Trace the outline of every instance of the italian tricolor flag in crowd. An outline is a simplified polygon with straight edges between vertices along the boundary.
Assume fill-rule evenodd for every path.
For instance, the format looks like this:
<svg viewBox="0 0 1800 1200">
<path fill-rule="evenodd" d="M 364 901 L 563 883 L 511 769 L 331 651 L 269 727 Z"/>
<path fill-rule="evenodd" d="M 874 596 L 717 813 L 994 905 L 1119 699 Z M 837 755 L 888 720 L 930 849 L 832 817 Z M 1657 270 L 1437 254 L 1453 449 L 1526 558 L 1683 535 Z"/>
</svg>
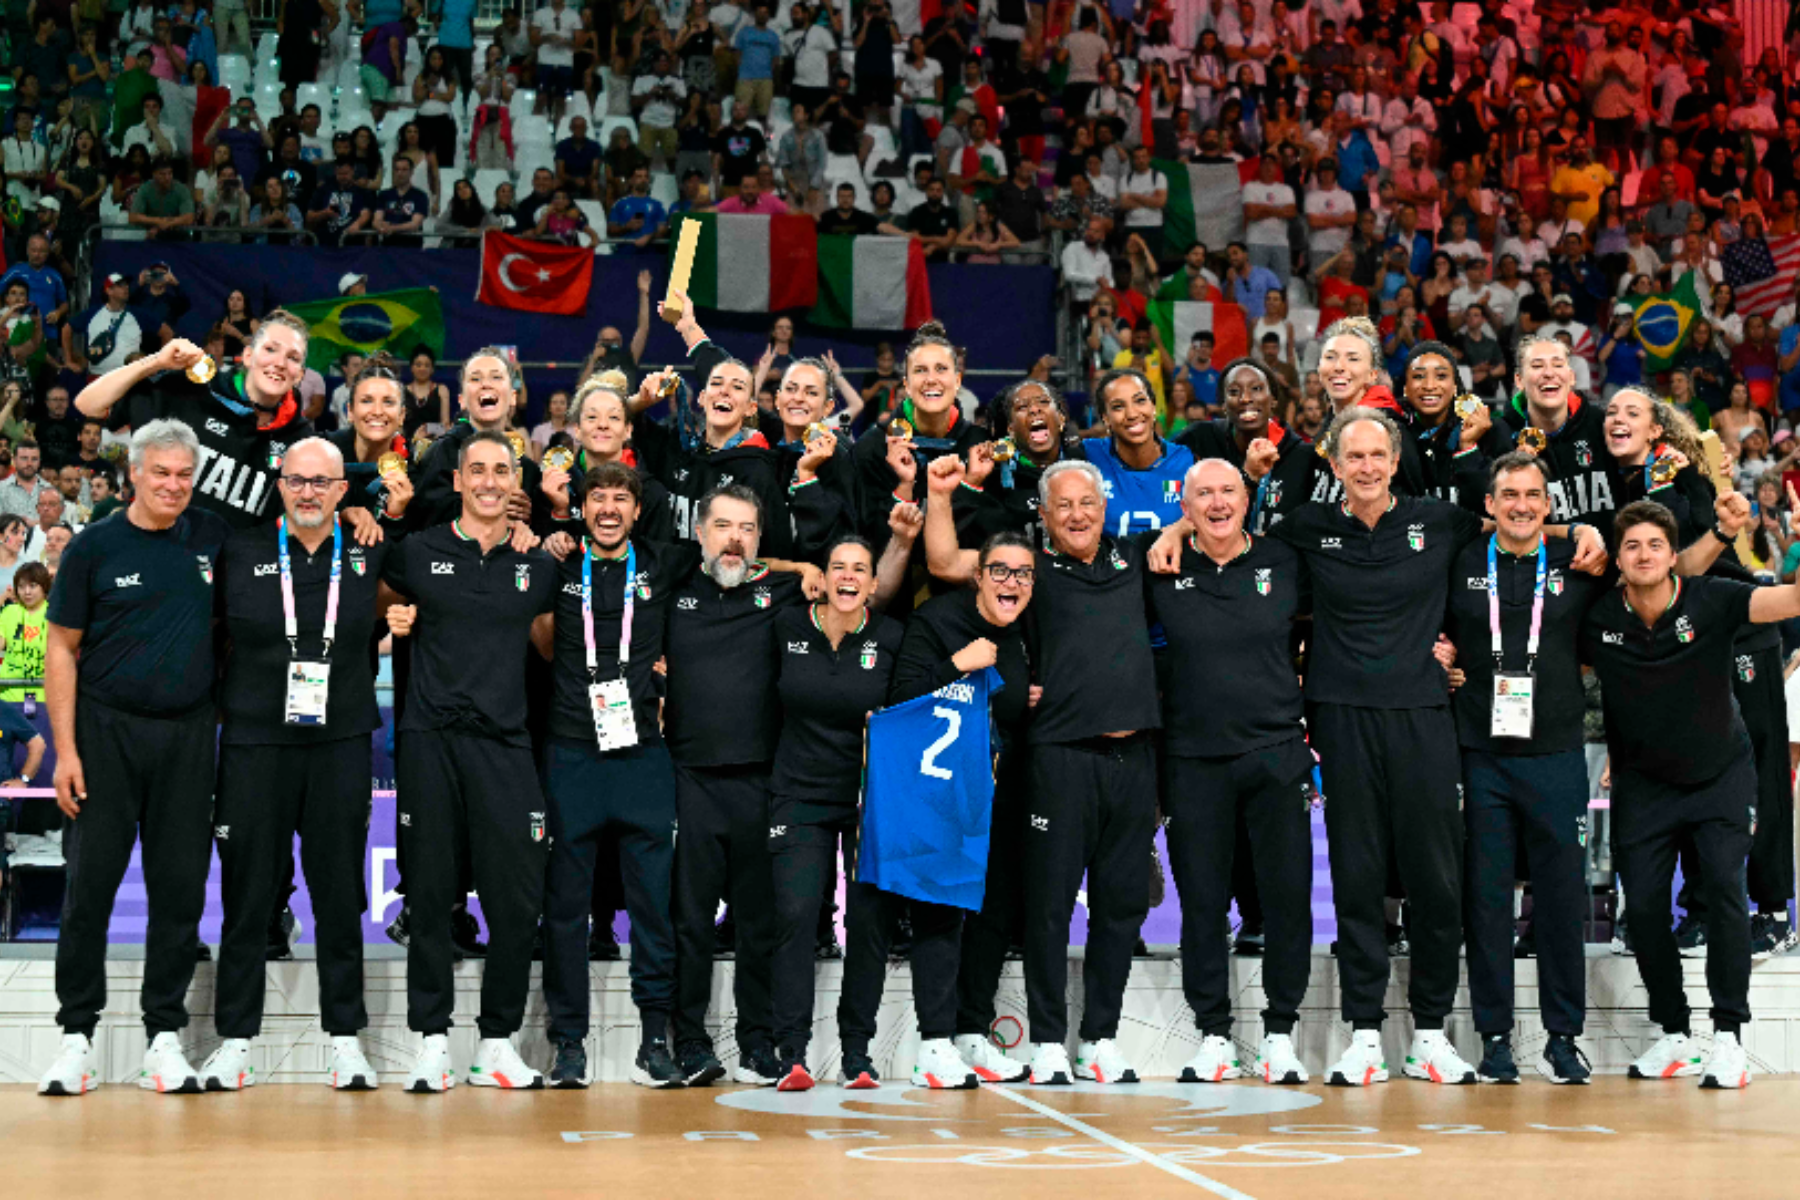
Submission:
<svg viewBox="0 0 1800 1200">
<path fill-rule="evenodd" d="M 1260 158 L 1233 163 L 1197 164 L 1168 160 L 1154 160 L 1153 167 L 1165 175 L 1169 190 L 1162 220 L 1166 253 L 1177 256 L 1198 242 L 1215 254 L 1222 253 L 1229 242 L 1242 239 L 1244 232 L 1242 186 L 1258 177 Z"/>
<path fill-rule="evenodd" d="M 818 300 L 808 317 L 811 323 L 828 327 L 891 331 L 912 330 L 932 318 L 930 289 L 923 251 L 917 239 L 883 235 L 846 236 L 830 235 L 818 238 Z"/>
<path fill-rule="evenodd" d="M 1188 347 L 1195 332 L 1210 332 L 1215 340 L 1211 360 L 1214 370 L 1249 353 L 1248 328 L 1243 310 L 1238 304 L 1156 300 L 1147 305 L 1150 318 L 1160 332 L 1164 348 L 1173 361 L 1179 363 L 1185 361 Z"/>
<path fill-rule="evenodd" d="M 698 221 L 702 229 L 687 293 L 697 306 L 739 312 L 762 312 L 809 307 L 818 300 L 819 266 L 817 226 L 808 215 L 681 214 L 671 232 L 670 247 L 679 243 L 679 221 Z"/>
</svg>

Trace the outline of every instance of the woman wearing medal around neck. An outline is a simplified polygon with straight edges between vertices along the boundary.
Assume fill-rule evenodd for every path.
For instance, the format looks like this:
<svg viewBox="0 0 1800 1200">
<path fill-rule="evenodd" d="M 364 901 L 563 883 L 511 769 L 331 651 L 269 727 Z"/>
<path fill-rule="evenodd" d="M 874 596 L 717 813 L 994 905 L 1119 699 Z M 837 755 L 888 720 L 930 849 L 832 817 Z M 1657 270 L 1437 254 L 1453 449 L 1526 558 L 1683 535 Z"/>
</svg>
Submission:
<svg viewBox="0 0 1800 1200">
<path fill-rule="evenodd" d="M 1651 499 L 1667 506 L 1677 519 L 1683 548 L 1713 527 L 1715 489 L 1705 473 L 1705 454 L 1689 423 L 1670 405 L 1634 388 L 1623 388 L 1607 403 L 1602 427 L 1614 497 L 1619 508 L 1636 500 Z"/>
<path fill-rule="evenodd" d="M 633 533 L 637 538 L 655 542 L 674 542 L 676 534 L 668 490 L 640 466 L 636 453 L 630 446 L 633 428 L 633 405 L 628 399 L 628 382 L 621 371 L 602 371 L 583 381 L 571 402 L 566 425 L 580 448 L 552 447 L 543 454 L 541 490 L 550 503 L 553 522 L 576 538 L 581 537 L 578 501 L 570 485 L 601 464 L 617 461 L 637 472 L 643 493 Z M 645 377 L 637 399 L 653 404 L 657 391 L 672 373 L 667 371 Z"/>
<path fill-rule="evenodd" d="M 860 509 L 856 472 L 848 445 L 825 423 L 833 404 L 834 382 L 840 379 L 833 357 L 806 357 L 792 358 L 781 374 L 774 409 L 781 426 L 781 439 L 775 447 L 778 476 L 786 490 L 795 558 L 819 562 L 834 540 L 855 532 Z M 860 408 L 860 397 L 848 393 Z"/>
<path fill-rule="evenodd" d="M 851 451 L 862 502 L 860 530 L 880 547 L 887 543 L 889 512 L 898 504 L 923 504 L 925 494 L 924 471 L 935 458 L 952 453 L 967 460 L 972 448 L 987 439 L 986 431 L 962 419 L 955 400 L 963 384 L 955 347 L 941 324 L 931 320 L 920 327 L 904 355 L 901 378 L 905 396 L 883 436 L 865 435 Z M 914 546 L 909 577 L 886 611 L 901 620 L 926 596 L 950 589 L 927 573 L 922 537 Z"/>
<path fill-rule="evenodd" d="M 342 505 L 371 510 L 388 519 L 401 519 L 414 492 L 408 472 L 410 453 L 404 433 L 405 403 L 397 368 L 384 353 L 371 357 L 351 381 L 351 394 L 348 409 L 349 425 L 326 436 L 343 455 L 349 487 Z"/>
<path fill-rule="evenodd" d="M 866 716 L 885 704 L 902 637 L 901 624 L 872 610 L 877 584 L 875 552 L 863 538 L 850 534 L 826 549 L 826 590 L 822 599 L 778 613 L 772 634 L 780 665 L 778 691 L 784 716 L 770 783 L 769 844 L 776 902 L 772 1009 L 780 1063 L 778 1090 L 807 1090 L 815 1083 L 807 1058 L 815 1004 L 814 949 L 824 883 L 833 874 L 840 837 L 846 863 L 856 863 Z M 949 1038 L 953 1016 L 956 949 L 962 914 L 954 908 L 907 901 L 853 880 L 846 884 L 847 956 L 838 1015 L 846 1087 L 873 1086 L 875 1072 L 868 1058 L 887 966 L 890 932 L 902 906 L 912 909 L 915 934 L 912 952 L 915 1002 L 927 1037 Z"/>
<path fill-rule="evenodd" d="M 1219 390 L 1224 416 L 1189 426 L 1176 440 L 1190 449 L 1196 461 L 1217 457 L 1240 467 L 1251 490 L 1251 509 L 1246 523 L 1253 533 L 1262 533 L 1310 495 L 1313 472 L 1327 468 L 1305 437 L 1280 425 L 1273 416 L 1278 381 L 1265 363 L 1247 356 L 1228 363 L 1219 374 Z"/>
<path fill-rule="evenodd" d="M 1423 341 L 1415 347 L 1406 364 L 1403 391 L 1420 460 L 1425 493 L 1482 514 L 1485 510 L 1489 463 L 1510 449 L 1494 424 L 1486 402 L 1462 392 L 1460 372 L 1450 348 L 1437 341 Z"/>
<path fill-rule="evenodd" d="M 1079 440 L 1066 436 L 1069 417 L 1064 397 L 1047 382 L 1029 378 L 1010 386 L 995 403 L 991 419 L 995 428 L 1005 428 L 1006 436 L 994 442 L 976 444 L 971 450 L 963 486 L 957 489 L 953 503 L 960 544 L 976 548 L 1001 531 L 1025 534 L 1037 546 L 1046 544 L 1037 512 L 1039 478 L 1047 468 L 1064 459 L 1086 457 Z"/>
</svg>

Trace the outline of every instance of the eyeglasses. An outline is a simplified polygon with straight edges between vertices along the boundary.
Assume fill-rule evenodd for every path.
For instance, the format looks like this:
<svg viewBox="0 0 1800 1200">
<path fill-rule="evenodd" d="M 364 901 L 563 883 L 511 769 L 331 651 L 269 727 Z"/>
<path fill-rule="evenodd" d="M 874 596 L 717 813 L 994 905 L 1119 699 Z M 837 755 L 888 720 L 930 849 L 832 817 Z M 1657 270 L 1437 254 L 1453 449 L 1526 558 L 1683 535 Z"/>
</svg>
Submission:
<svg viewBox="0 0 1800 1200">
<path fill-rule="evenodd" d="M 987 576 L 992 582 L 999 584 L 1014 580 L 1023 585 L 1032 585 L 1035 578 L 1035 568 L 1027 566 L 1011 567 L 1001 563 L 990 563 L 984 569 Z"/>
<path fill-rule="evenodd" d="M 290 492 L 301 493 L 310 490 L 321 494 L 327 492 L 335 483 L 343 481 L 343 477 L 329 477 L 325 476 L 311 477 L 292 475 L 284 475 L 280 477 L 281 484 Z"/>
</svg>

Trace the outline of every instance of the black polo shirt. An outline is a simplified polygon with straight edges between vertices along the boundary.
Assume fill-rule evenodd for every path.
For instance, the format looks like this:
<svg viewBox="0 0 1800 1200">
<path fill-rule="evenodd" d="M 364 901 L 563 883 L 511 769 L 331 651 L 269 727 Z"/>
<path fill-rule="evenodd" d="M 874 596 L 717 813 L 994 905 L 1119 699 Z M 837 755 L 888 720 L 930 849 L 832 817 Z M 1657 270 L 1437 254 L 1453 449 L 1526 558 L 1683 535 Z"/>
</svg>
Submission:
<svg viewBox="0 0 1800 1200">
<path fill-rule="evenodd" d="M 208 385 L 195 384 L 181 371 L 166 371 L 139 385 L 112 412 L 113 426 L 138 429 L 153 419 L 176 419 L 191 427 L 200 445 L 194 480 L 193 505 L 223 516 L 234 529 L 245 528 L 277 515 L 281 507 L 277 482 L 281 459 L 289 446 L 315 433 L 291 395 L 282 401 L 272 425 L 258 429 L 256 412 L 244 397 L 239 373 L 222 369 Z"/>
<path fill-rule="evenodd" d="M 626 673 L 640 746 L 661 742 L 655 662 L 664 656 L 667 615 L 676 593 L 699 562 L 698 546 L 658 544 L 633 538 L 636 553 L 631 651 Z M 597 744 L 588 691 L 589 682 L 581 599 L 582 565 L 579 551 L 558 564 L 553 671 L 554 701 L 550 716 L 550 734 L 594 748 Z M 598 671 L 592 681 L 602 683 L 619 678 L 618 654 L 623 614 L 626 558 L 594 558 L 592 571 L 594 640 Z"/>
<path fill-rule="evenodd" d="M 947 233 L 958 232 L 959 222 L 956 206 L 947 198 L 944 202 L 934 206 L 929 200 L 916 205 L 907 215 L 907 227 L 909 231 L 930 238 L 940 237 Z"/>
<path fill-rule="evenodd" d="M 1183 548 L 1178 575 L 1149 575 L 1151 615 L 1167 636 L 1162 702 L 1165 749 L 1172 754 L 1196 757 L 1231 757 L 1301 736 L 1302 693 L 1290 651 L 1293 620 L 1311 610 L 1306 572 L 1298 554 L 1284 542 L 1251 537 L 1244 553 L 1222 565 L 1195 549 L 1191 540 Z"/>
<path fill-rule="evenodd" d="M 1682 786 L 1697 786 L 1716 778 L 1749 748 L 1748 735 L 1734 697 L 1735 637 L 1749 621 L 1752 584 L 1702 577 L 1679 579 L 1673 604 L 1648 628 L 1626 602 L 1623 588 L 1608 593 L 1591 609 L 1581 630 L 1581 660 L 1592 665 L 1600 680 L 1607 740 L 1615 769 Z"/>
<path fill-rule="evenodd" d="M 1022 737 L 1030 712 L 1028 703 L 1031 673 L 1022 617 L 1007 626 L 992 625 L 979 611 L 974 590 L 967 588 L 931 599 L 914 611 L 906 626 L 888 702 L 896 705 L 935 691 L 965 675 L 951 659 L 971 642 L 984 637 L 995 644 L 1003 690 L 990 696 L 990 712 L 1003 740 L 1012 744 Z"/>
<path fill-rule="evenodd" d="M 775 754 L 782 719 L 776 693 L 778 663 L 772 625 L 780 610 L 803 602 L 798 576 L 759 568 L 740 586 L 722 590 L 709 575 L 696 571 L 678 592 L 668 620 L 666 697 L 664 734 L 674 760 L 687 767 L 713 768 L 770 762 Z"/>
<path fill-rule="evenodd" d="M 317 725 L 288 724 L 284 719 L 288 665 L 294 660 L 285 634 L 275 521 L 232 534 L 220 556 L 217 586 L 219 608 L 229 635 L 220 700 L 223 717 L 223 743 L 300 745 L 366 736 L 382 725 L 375 695 L 374 664 L 370 651 L 377 623 L 377 589 L 385 564 L 397 543 L 386 541 L 364 548 L 345 530 L 336 635 L 330 654 L 331 671 L 325 724 Z M 289 530 L 289 547 L 300 658 L 319 662 L 333 555 L 333 541 L 329 535 L 311 555 Z"/>
<path fill-rule="evenodd" d="M 192 506 L 169 529 L 151 530 L 134 525 L 125 511 L 85 528 L 67 547 L 52 587 L 47 613 L 48 622 L 83 633 L 78 660 L 79 698 L 135 714 L 159 717 L 186 716 L 211 702 L 215 663 L 212 625 L 216 563 L 232 529 L 220 515 Z"/>
<path fill-rule="evenodd" d="M 1611 586 L 1609 580 L 1569 569 L 1577 548 L 1572 540 L 1546 537 L 1546 584 L 1539 650 L 1535 665 L 1533 700 L 1534 731 L 1531 739 L 1491 738 L 1494 665 L 1487 584 L 1487 554 L 1489 537 L 1473 540 L 1456 558 L 1451 578 L 1447 625 L 1466 682 L 1451 696 L 1462 747 L 1498 755 L 1544 755 L 1574 750 L 1582 747 L 1584 699 L 1578 648 L 1581 625 L 1589 609 Z M 1522 673 L 1527 667 L 1527 649 L 1536 578 L 1536 553 L 1517 557 L 1497 548 L 1495 560 L 1505 671 Z"/>
<path fill-rule="evenodd" d="M 1434 500 L 1397 496 L 1372 529 L 1347 513 L 1342 504 L 1303 506 L 1273 528 L 1271 533 L 1299 551 L 1311 575 L 1315 622 L 1305 682 L 1306 701 L 1385 709 L 1433 708 L 1448 704 L 1447 675 L 1431 653 L 1443 625 L 1451 565 L 1464 546 L 1481 535 L 1481 520 L 1465 510 Z"/>
<path fill-rule="evenodd" d="M 456 729 L 519 747 L 527 747 L 525 663 L 533 620 L 555 607 L 556 563 L 540 551 L 519 554 L 504 540 L 486 554 L 452 522 L 408 537 L 391 552 L 383 572 L 388 584 L 420 608 L 412 632 L 412 672 L 400 729 L 405 732 Z"/>
<path fill-rule="evenodd" d="M 775 619 L 773 633 L 780 671 L 778 691 L 782 712 L 782 724 L 774 761 L 772 790 L 781 796 L 852 807 L 860 799 L 864 733 L 868 714 L 885 705 L 903 636 L 901 624 L 883 616 L 868 617 L 835 648 L 816 621 L 812 604 L 786 607 Z"/>
<path fill-rule="evenodd" d="M 1103 534 L 1092 563 L 1047 551 L 1036 553 L 1036 590 L 1026 616 L 1028 645 L 1042 697 L 1028 729 L 1028 740 L 1037 745 L 1080 741 L 1114 733 L 1160 728 L 1156 676 L 1146 615 L 1145 537 L 1122 540 Z"/>
</svg>

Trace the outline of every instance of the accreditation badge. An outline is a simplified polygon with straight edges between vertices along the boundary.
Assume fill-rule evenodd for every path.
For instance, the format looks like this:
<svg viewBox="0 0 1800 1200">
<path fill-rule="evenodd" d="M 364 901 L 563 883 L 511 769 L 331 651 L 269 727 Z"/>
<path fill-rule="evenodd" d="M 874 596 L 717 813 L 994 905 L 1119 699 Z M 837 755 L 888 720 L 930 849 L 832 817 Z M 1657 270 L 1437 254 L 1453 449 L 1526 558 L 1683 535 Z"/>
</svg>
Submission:
<svg viewBox="0 0 1800 1200">
<path fill-rule="evenodd" d="M 1533 732 L 1533 706 L 1534 680 L 1531 674 L 1498 672 L 1493 678 L 1490 737 L 1529 739 Z"/>
<path fill-rule="evenodd" d="M 603 753 L 630 748 L 638 744 L 638 739 L 633 708 L 628 686 L 624 679 L 616 679 L 590 685 L 588 689 L 598 746 Z"/>
<path fill-rule="evenodd" d="M 283 720 L 290 725 L 324 726 L 326 721 L 331 664 L 327 662 L 309 661 L 297 661 L 290 664 L 288 676 Z"/>
</svg>

